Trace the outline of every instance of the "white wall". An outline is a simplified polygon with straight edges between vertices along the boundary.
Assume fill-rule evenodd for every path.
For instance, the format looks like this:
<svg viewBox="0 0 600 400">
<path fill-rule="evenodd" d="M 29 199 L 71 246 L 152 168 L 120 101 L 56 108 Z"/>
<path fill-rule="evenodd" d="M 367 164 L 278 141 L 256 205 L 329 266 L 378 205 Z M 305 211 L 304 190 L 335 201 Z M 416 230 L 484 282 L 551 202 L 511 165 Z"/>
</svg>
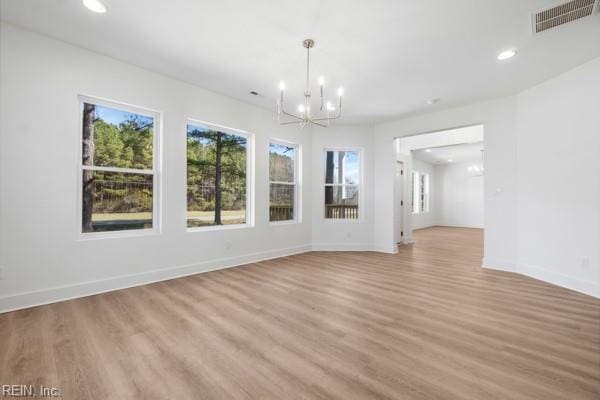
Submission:
<svg viewBox="0 0 600 400">
<path fill-rule="evenodd" d="M 433 226 L 443 226 L 477 228 L 484 228 L 484 176 L 474 176 L 467 168 L 472 165 L 481 163 L 481 159 L 474 159 L 473 161 L 450 164 L 433 165 L 421 160 L 412 157 L 412 169 L 422 173 L 428 173 L 430 182 L 429 187 L 430 195 L 429 213 L 423 213 L 411 214 L 411 221 L 412 229 L 420 229 Z M 407 184 L 410 185 L 410 179 L 407 178 Z M 409 206 L 411 200 L 407 200 Z"/>
<path fill-rule="evenodd" d="M 436 206 L 435 211 L 435 224 L 442 226 L 484 228 L 484 175 L 474 176 L 467 168 L 475 163 L 480 164 L 480 158 L 470 162 L 436 165 L 435 170 L 434 197 Z"/>
<path fill-rule="evenodd" d="M 439 200 L 436 198 L 437 184 L 437 169 L 431 164 L 421 160 L 412 157 L 412 170 L 421 173 L 429 174 L 429 212 L 423 213 L 412 213 L 412 229 L 419 229 L 434 226 L 432 225 L 437 225 L 437 220 Z M 407 174 L 407 183 L 410 188 L 411 185 L 411 175 Z M 406 202 L 407 206 L 410 208 L 412 199 L 408 198 Z"/>
<path fill-rule="evenodd" d="M 373 242 L 373 154 L 373 141 L 372 128 L 368 126 L 344 126 L 336 125 L 326 129 L 317 127 L 312 130 L 312 198 L 313 206 L 312 237 L 314 250 L 375 250 Z M 324 220 L 324 161 L 323 148 L 358 149 L 362 151 L 362 160 L 363 170 L 360 191 L 359 220 Z"/>
<path fill-rule="evenodd" d="M 517 95 L 376 125 L 374 129 L 375 141 L 375 243 L 382 248 L 389 247 L 393 241 L 393 222 L 389 217 L 393 210 L 393 153 L 392 138 L 481 123 L 485 129 L 484 146 L 486 150 L 484 198 L 485 243 L 483 264 L 487 267 L 520 273 L 600 297 L 600 122 L 597 115 L 600 108 L 600 57 Z"/>
<path fill-rule="evenodd" d="M 310 131 L 279 127 L 273 113 L 227 98 L 188 84 L 2 23 L 1 33 L 0 96 L 0 264 L 3 268 L 3 278 L 0 282 L 0 311 L 221 267 L 310 249 L 312 216 L 310 183 L 312 150 Z M 79 93 L 100 97 L 162 111 L 163 129 L 162 190 L 162 234 L 153 236 L 95 240 L 78 240 L 77 199 Z M 187 233 L 185 224 L 186 140 L 185 124 L 187 116 L 248 131 L 255 134 L 256 162 L 256 227 L 244 229 Z M 303 193 L 304 218 L 302 224 L 271 226 L 268 222 L 268 137 L 280 138 L 302 144 L 305 158 L 303 176 L 309 180 Z M 226 249 L 226 241 L 231 241 L 231 249 Z"/>
<path fill-rule="evenodd" d="M 518 220 L 518 238 L 517 245 L 519 269 L 529 275 L 558 284 L 600 296 L 600 57 L 592 61 L 524 92 L 517 96 L 518 196 L 517 210 Z"/>
</svg>

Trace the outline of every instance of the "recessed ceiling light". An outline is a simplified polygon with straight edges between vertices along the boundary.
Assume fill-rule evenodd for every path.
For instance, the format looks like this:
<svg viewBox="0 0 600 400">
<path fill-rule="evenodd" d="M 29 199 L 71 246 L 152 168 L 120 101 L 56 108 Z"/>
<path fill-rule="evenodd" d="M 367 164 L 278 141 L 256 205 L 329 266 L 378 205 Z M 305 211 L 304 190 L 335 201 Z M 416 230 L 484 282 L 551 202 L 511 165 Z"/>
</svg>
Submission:
<svg viewBox="0 0 600 400">
<path fill-rule="evenodd" d="M 107 10 L 106 6 L 103 4 L 98 0 L 82 0 L 83 4 L 87 8 L 91 11 L 97 13 L 105 13 Z"/>
<path fill-rule="evenodd" d="M 454 161 L 452 159 L 448 159 L 447 161 L 448 163 L 452 163 Z"/>
<path fill-rule="evenodd" d="M 433 99 L 429 99 L 427 102 L 428 105 L 433 105 L 439 102 L 440 102 L 441 99 L 437 98 L 431 98 Z"/>
<path fill-rule="evenodd" d="M 431 149 L 426 149 L 425 151 L 429 153 L 430 151 L 431 153 Z"/>
<path fill-rule="evenodd" d="M 517 51 L 513 49 L 509 49 L 509 50 L 502 51 L 502 52 L 498 54 L 497 59 L 501 61 L 509 59 L 513 57 L 517 54 Z"/>
</svg>

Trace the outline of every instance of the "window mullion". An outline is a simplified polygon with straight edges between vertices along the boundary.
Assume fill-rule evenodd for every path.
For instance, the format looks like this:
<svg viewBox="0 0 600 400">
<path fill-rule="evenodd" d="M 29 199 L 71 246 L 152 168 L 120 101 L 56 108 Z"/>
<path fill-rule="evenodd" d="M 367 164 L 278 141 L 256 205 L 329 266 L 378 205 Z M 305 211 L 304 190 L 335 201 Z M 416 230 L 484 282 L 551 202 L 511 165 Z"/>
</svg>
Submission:
<svg viewBox="0 0 600 400">
<path fill-rule="evenodd" d="M 274 184 L 287 185 L 295 185 L 297 184 L 293 182 L 289 182 L 273 181 L 269 181 L 270 184 Z"/>
<path fill-rule="evenodd" d="M 92 166 L 82 165 L 82 169 L 85 170 L 95 171 L 110 172 L 122 173 L 143 174 L 150 175 L 154 174 L 154 170 L 144 169 L 138 169 L 126 168 L 114 167 L 96 166 Z"/>
</svg>

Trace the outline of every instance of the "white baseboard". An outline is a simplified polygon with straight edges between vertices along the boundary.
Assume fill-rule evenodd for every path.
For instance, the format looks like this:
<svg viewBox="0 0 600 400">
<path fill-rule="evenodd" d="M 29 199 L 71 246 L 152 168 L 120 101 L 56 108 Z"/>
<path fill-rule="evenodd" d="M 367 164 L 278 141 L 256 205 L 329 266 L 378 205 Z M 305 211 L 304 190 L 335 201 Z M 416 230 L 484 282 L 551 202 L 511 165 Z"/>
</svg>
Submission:
<svg viewBox="0 0 600 400">
<path fill-rule="evenodd" d="M 311 247 L 311 251 L 375 251 L 373 244 L 363 243 L 327 243 L 315 244 L 313 243 Z"/>
<path fill-rule="evenodd" d="M 398 246 L 397 244 L 387 245 L 375 245 L 377 244 L 373 245 L 373 251 L 378 252 L 392 254 L 397 254 L 398 252 Z M 406 244 L 408 243 L 404 243 L 402 244 Z"/>
<path fill-rule="evenodd" d="M 387 245 L 379 245 L 368 243 L 322 243 L 320 244 L 313 244 L 311 247 L 311 251 L 368 251 L 395 254 L 398 252 L 397 246 L 395 245 L 385 246 Z"/>
<path fill-rule="evenodd" d="M 477 225 L 459 224 L 434 224 L 433 227 L 442 227 L 459 228 L 478 229 L 484 229 L 484 225 Z"/>
<path fill-rule="evenodd" d="M 6 312 L 93 295 L 157 282 L 216 270 L 238 266 L 246 264 L 311 251 L 311 245 L 301 245 L 292 247 L 240 256 L 213 260 L 193 264 L 159 269 L 136 274 L 125 275 L 104 279 L 27 292 L 0 297 L 0 313 Z"/>
<path fill-rule="evenodd" d="M 586 294 L 600 299 L 600 284 L 590 281 L 580 279 L 537 266 L 519 263 L 518 268 L 521 274 L 559 286 Z"/>
<path fill-rule="evenodd" d="M 498 259 L 488 258 L 484 258 L 482 262 L 482 267 L 485 268 L 503 271 L 512 272 L 518 272 L 515 263 L 511 261 Z"/>
<path fill-rule="evenodd" d="M 483 260 L 482 267 L 492 269 L 516 273 L 536 279 L 548 283 L 579 292 L 598 298 L 600 298 L 600 284 L 590 281 L 586 281 L 543 268 L 538 266 L 530 265 L 523 263 L 515 263 L 487 258 Z"/>
</svg>

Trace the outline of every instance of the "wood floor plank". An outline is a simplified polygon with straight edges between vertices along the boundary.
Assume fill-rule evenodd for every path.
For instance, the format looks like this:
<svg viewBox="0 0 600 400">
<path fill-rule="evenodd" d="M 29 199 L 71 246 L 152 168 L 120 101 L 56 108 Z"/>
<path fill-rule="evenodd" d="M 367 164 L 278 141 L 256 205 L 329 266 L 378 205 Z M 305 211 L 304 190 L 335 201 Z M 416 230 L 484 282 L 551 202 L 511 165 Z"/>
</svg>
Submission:
<svg viewBox="0 0 600 400">
<path fill-rule="evenodd" d="M 402 247 L 396 255 L 367 252 L 312 252 L 128 289 L 0 315 L 0 384 L 44 384 L 60 388 L 64 399 L 477 399 L 600 399 L 600 300 L 523 276 L 481 268 L 483 240 L 482 230 L 437 227 L 416 231 L 416 244 Z"/>
</svg>

